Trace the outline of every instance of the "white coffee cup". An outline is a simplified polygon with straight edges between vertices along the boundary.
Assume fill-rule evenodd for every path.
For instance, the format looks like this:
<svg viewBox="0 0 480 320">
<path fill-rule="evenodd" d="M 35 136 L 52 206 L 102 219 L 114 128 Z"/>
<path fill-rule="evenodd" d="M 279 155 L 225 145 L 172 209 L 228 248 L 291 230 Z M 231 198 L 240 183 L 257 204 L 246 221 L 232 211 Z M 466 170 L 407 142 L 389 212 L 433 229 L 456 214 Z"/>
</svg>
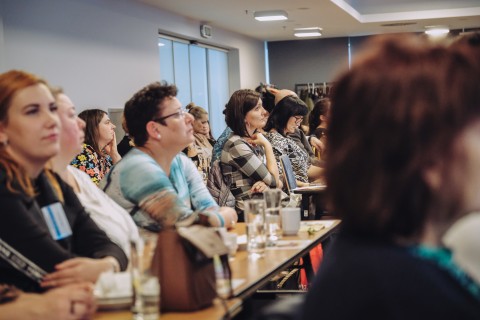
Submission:
<svg viewBox="0 0 480 320">
<path fill-rule="evenodd" d="M 282 230 L 284 235 L 295 235 L 298 233 L 300 226 L 301 215 L 299 207 L 286 207 L 281 209 L 280 213 L 281 217 Z"/>
</svg>

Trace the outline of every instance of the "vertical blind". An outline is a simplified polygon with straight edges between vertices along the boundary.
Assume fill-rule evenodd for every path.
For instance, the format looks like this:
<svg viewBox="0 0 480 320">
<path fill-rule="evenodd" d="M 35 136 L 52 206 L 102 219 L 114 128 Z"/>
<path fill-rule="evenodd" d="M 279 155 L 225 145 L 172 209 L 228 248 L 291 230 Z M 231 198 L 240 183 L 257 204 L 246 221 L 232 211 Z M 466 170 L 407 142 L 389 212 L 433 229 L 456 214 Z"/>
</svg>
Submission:
<svg viewBox="0 0 480 320">
<path fill-rule="evenodd" d="M 158 41 L 160 65 L 160 79 L 164 80 L 177 86 L 179 91 L 177 97 L 183 106 L 193 102 L 208 111 L 210 123 L 213 135 L 216 139 L 220 135 L 226 126 L 223 114 L 223 109 L 229 98 L 228 71 L 228 51 L 203 45 L 192 44 L 182 39 L 176 39 L 169 36 L 160 36 Z"/>
</svg>

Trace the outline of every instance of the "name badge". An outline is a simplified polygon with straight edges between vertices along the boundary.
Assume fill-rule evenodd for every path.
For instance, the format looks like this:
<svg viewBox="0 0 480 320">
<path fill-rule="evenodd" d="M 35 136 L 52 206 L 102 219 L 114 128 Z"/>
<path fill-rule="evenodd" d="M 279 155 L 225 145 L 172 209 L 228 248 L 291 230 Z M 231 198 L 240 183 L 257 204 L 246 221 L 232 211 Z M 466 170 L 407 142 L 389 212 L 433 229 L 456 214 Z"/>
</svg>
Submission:
<svg viewBox="0 0 480 320">
<path fill-rule="evenodd" d="M 60 240 L 72 235 L 72 231 L 69 223 L 62 206 L 61 203 L 58 202 L 53 204 L 46 206 L 41 209 L 51 235 L 54 240 Z"/>
</svg>

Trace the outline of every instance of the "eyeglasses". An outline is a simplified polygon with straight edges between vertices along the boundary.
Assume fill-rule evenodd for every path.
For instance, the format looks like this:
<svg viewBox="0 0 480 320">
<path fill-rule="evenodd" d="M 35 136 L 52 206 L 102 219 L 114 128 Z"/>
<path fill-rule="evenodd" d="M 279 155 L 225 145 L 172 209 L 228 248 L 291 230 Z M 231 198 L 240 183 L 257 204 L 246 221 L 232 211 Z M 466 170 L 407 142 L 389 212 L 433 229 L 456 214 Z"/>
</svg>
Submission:
<svg viewBox="0 0 480 320">
<path fill-rule="evenodd" d="M 181 118 L 185 118 L 185 116 L 187 112 L 183 109 L 179 109 L 179 111 L 163 117 L 150 120 L 159 123 L 163 125 L 165 125 L 165 120 L 171 117 Z"/>
<path fill-rule="evenodd" d="M 296 125 L 297 124 L 301 124 L 304 119 L 304 117 L 300 116 L 294 116 L 295 120 Z"/>
</svg>

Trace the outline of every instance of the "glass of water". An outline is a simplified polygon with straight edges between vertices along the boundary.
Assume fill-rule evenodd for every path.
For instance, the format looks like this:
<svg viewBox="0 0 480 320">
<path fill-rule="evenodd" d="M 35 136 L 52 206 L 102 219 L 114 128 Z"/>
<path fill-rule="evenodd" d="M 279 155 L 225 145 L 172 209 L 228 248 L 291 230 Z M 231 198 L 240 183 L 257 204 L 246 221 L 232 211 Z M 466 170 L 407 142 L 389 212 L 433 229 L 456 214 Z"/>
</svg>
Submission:
<svg viewBox="0 0 480 320">
<path fill-rule="evenodd" d="M 247 237 L 247 249 L 249 256 L 254 258 L 263 257 L 265 252 L 266 242 L 266 232 L 265 209 L 265 201 L 262 199 L 256 199 L 252 200 L 248 200 L 244 201 L 244 213 L 246 225 Z"/>
<path fill-rule="evenodd" d="M 158 234 L 144 230 L 140 230 L 140 239 L 136 242 L 132 242 L 131 255 L 131 262 L 132 284 L 134 297 L 132 307 L 133 320 L 157 320 L 159 317 L 160 295 L 160 289 L 159 280 L 151 271 L 151 267 L 157 243 Z"/>
<path fill-rule="evenodd" d="M 275 246 L 277 242 L 281 236 L 281 221 L 280 217 L 281 201 L 281 189 L 269 189 L 264 192 L 264 198 L 266 206 L 265 212 L 266 214 L 267 241 L 267 246 Z"/>
</svg>

